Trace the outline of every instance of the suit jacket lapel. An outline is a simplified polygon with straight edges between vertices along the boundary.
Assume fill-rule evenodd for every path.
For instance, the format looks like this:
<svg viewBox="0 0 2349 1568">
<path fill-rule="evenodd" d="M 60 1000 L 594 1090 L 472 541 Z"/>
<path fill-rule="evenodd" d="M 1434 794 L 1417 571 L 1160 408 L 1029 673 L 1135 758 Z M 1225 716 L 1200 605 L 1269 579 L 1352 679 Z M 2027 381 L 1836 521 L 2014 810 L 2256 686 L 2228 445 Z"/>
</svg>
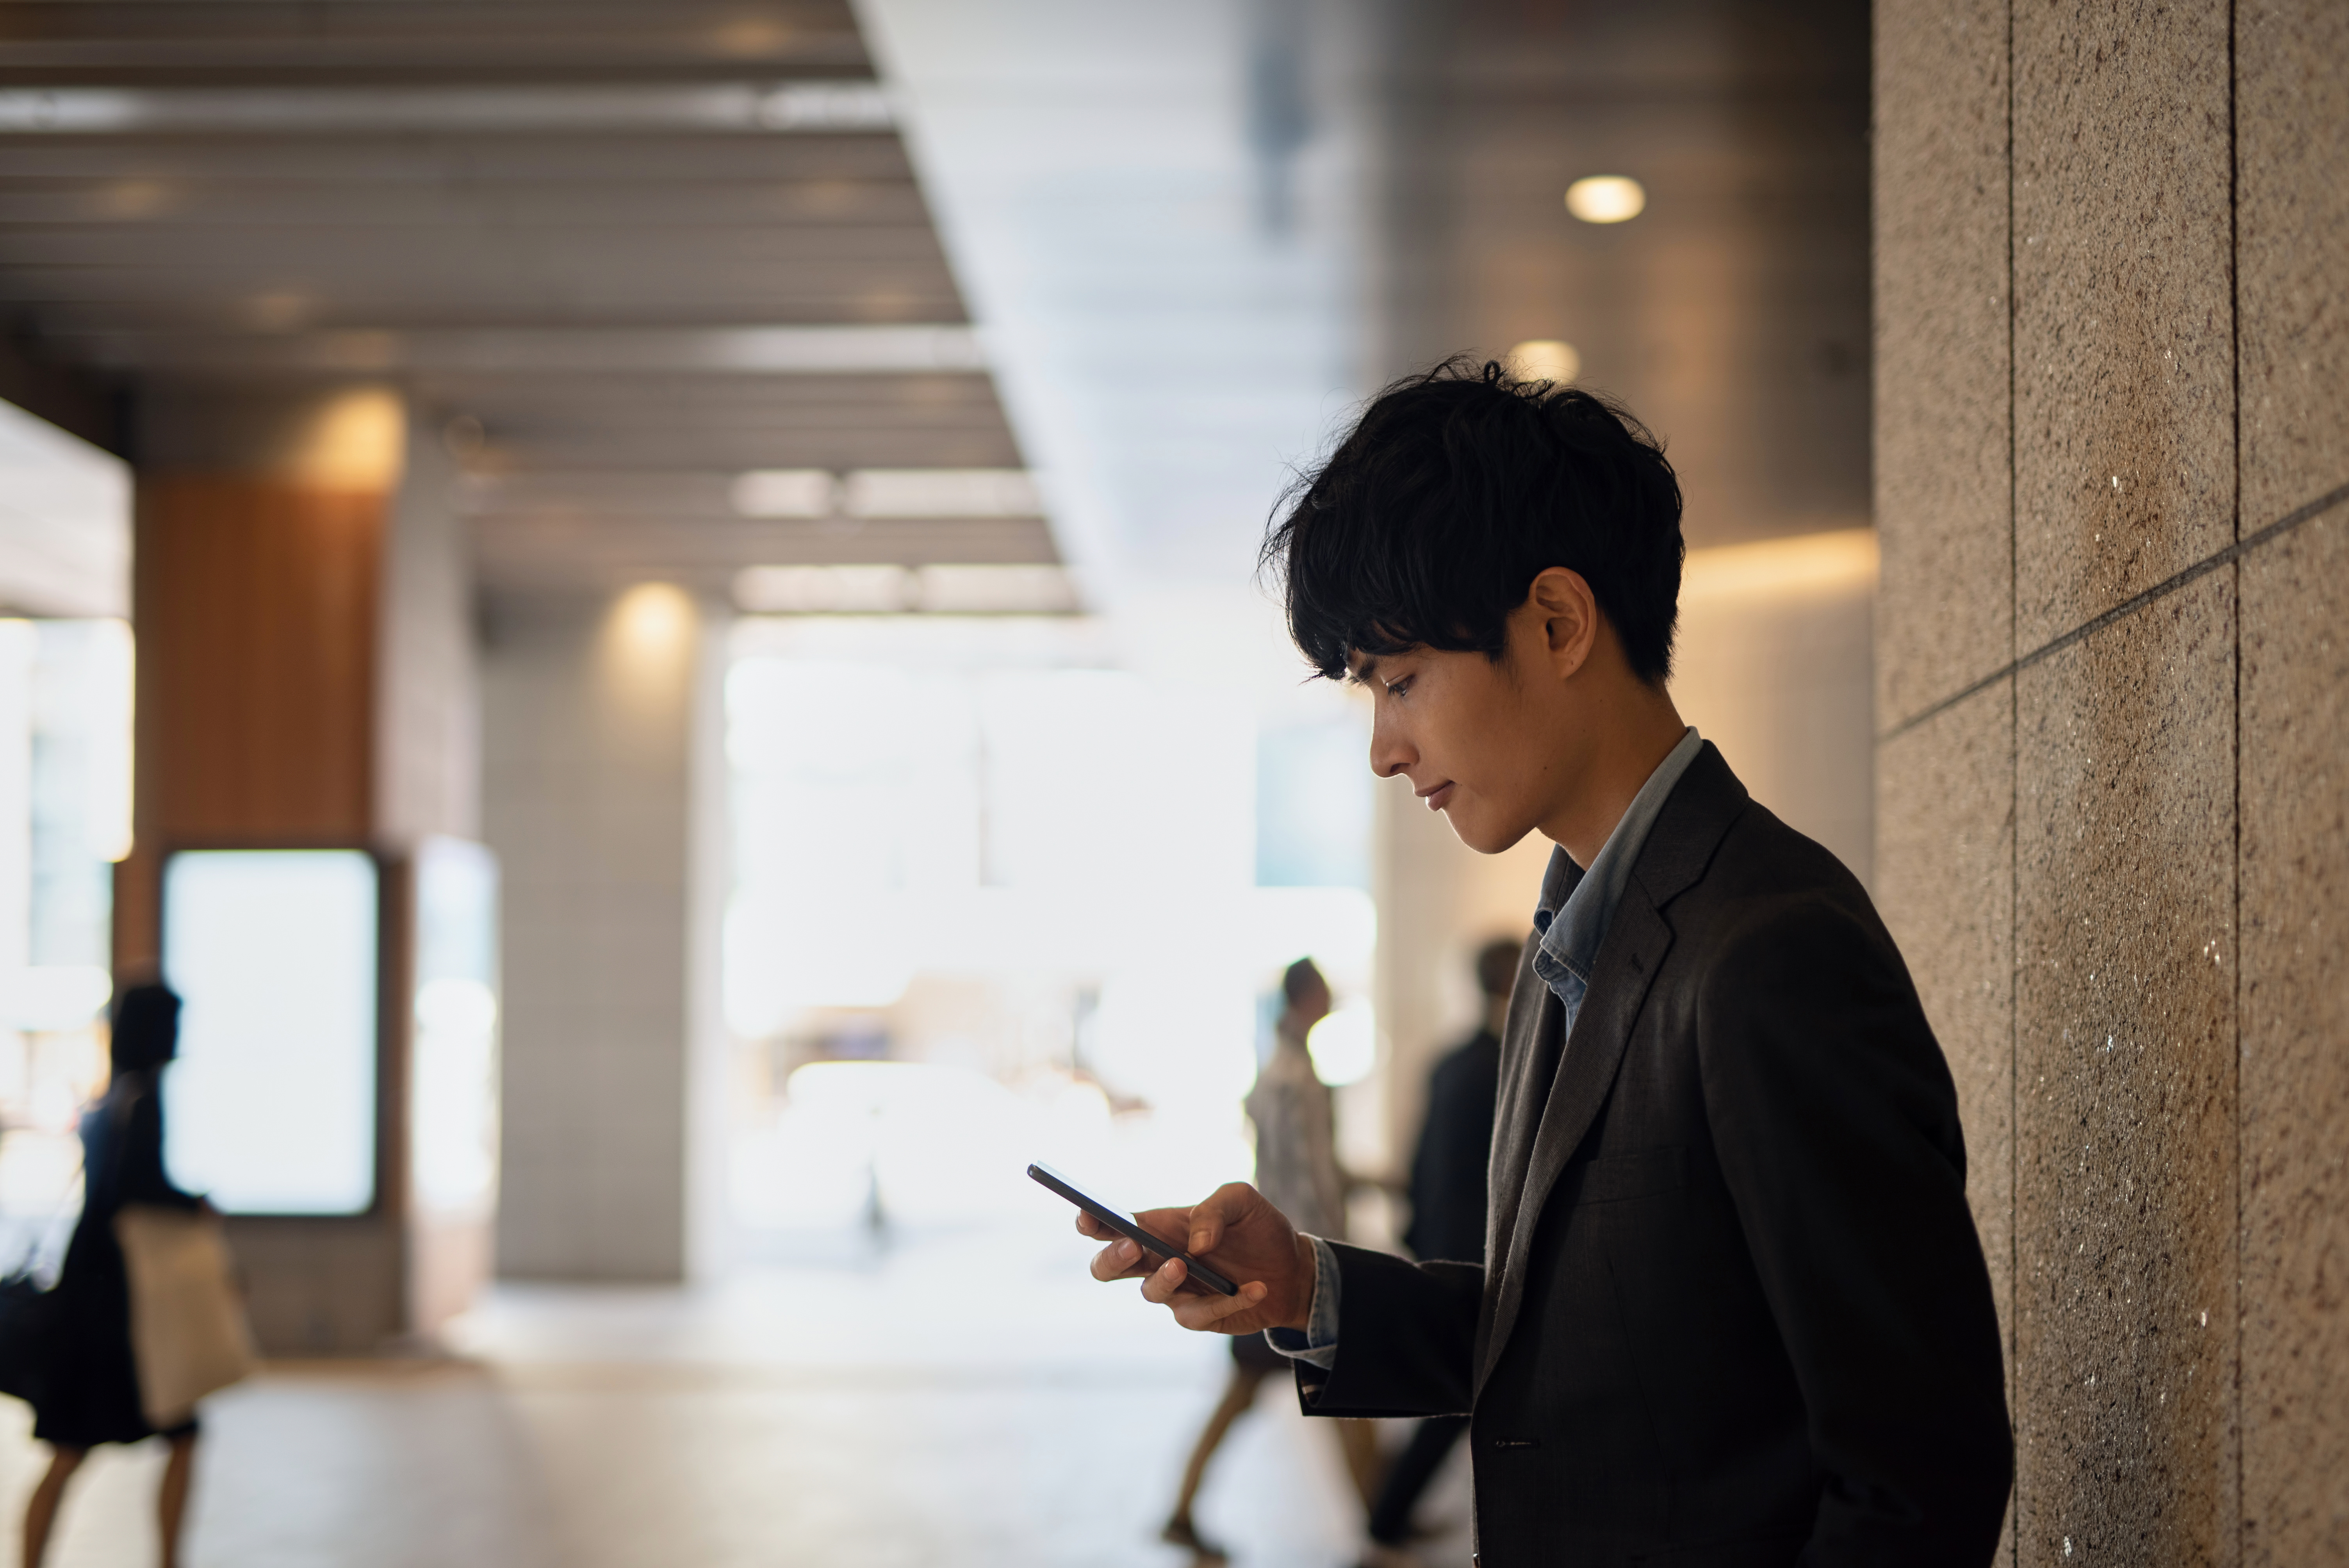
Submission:
<svg viewBox="0 0 2349 1568">
<path fill-rule="evenodd" d="M 1490 1319 L 1477 1372 L 1478 1389 L 1505 1346 L 1522 1302 L 1533 1235 L 1550 1191 L 1591 1126 L 1616 1078 L 1634 1024 L 1672 939 L 1671 931 L 1635 878 L 1627 887 L 1610 923 L 1588 990 L 1540 1112 L 1507 1234 L 1495 1238 L 1500 1245 L 1498 1289 L 1491 1293 Z M 1563 1009 L 1551 995 L 1549 1009 L 1562 1020 Z"/>
<path fill-rule="evenodd" d="M 1525 1183 L 1532 1141 L 1562 1045 L 1563 1007 L 1531 965 L 1540 937 L 1530 934 L 1522 952 L 1504 1032 L 1499 1097 L 1496 1107 L 1495 1137 L 1489 1157 L 1486 1239 L 1487 1284 L 1481 1311 L 1475 1355 L 1481 1367 L 1485 1333 L 1489 1327 L 1498 1262 L 1503 1256 Z M 1557 909 L 1584 873 L 1561 850 L 1554 850 L 1538 900 L 1542 907 Z"/>
</svg>

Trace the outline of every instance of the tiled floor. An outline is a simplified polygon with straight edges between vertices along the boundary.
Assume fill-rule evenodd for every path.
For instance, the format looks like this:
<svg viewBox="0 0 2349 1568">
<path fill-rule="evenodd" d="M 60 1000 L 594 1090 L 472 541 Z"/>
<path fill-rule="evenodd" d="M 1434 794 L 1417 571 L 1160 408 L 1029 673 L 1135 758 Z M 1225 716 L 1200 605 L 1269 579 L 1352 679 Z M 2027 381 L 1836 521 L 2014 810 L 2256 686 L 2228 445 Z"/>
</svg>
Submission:
<svg viewBox="0 0 2349 1568">
<path fill-rule="evenodd" d="M 1081 1274 L 1084 1245 L 1065 1231 L 934 1236 L 872 1258 L 771 1271 L 711 1292 L 506 1288 L 460 1326 L 460 1360 L 284 1366 L 211 1402 L 190 1547 L 195 1568 L 743 1568 L 800 1563 L 954 1568 L 1182 1568 L 1183 1555 L 1154 1542 L 1182 1457 L 1228 1365 L 1221 1343 L 1183 1334 L 1122 1287 L 1096 1287 Z M 1285 1389 L 1273 1387 L 1226 1445 L 1199 1510 L 1202 1528 L 1231 1543 L 1237 1567 L 1334 1568 L 1352 1561 L 1360 1525 L 1330 1433 L 1299 1416 Z M 78 1484 L 51 1568 L 125 1568 L 151 1562 L 148 1521 L 158 1453 L 104 1449 Z M 12 1404 L 0 1429 L 0 1503 L 18 1508 L 41 1460 Z M 1465 1476 L 1456 1459 L 1426 1508 L 1435 1520 L 1465 1521 Z M 1465 1523 L 1425 1550 L 1430 1564 L 1465 1563 Z M 0 1563 L 14 1562 L 13 1517 Z"/>
</svg>

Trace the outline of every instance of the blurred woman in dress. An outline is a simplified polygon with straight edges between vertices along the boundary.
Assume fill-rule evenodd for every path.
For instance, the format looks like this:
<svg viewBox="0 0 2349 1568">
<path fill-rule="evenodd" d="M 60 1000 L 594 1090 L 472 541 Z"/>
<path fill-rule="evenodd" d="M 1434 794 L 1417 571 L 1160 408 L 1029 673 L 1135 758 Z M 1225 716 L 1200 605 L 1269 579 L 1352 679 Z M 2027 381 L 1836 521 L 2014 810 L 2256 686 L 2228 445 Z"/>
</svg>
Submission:
<svg viewBox="0 0 2349 1568">
<path fill-rule="evenodd" d="M 203 1201 L 173 1186 L 164 1170 L 160 1077 L 176 1053 L 180 997 L 161 985 L 140 985 L 124 990 L 114 1011 L 111 1042 L 112 1072 L 108 1091 L 82 1119 L 85 1202 L 55 1287 L 56 1318 L 36 1403 L 35 1436 L 53 1449 L 49 1469 L 30 1497 L 24 1523 L 22 1563 L 27 1568 L 42 1564 L 67 1486 L 94 1446 L 162 1437 L 170 1447 L 157 1502 L 161 1568 L 176 1568 L 199 1428 L 193 1414 L 159 1432 L 145 1415 L 132 1343 L 129 1280 L 113 1222 L 125 1204 L 193 1211 Z"/>
</svg>

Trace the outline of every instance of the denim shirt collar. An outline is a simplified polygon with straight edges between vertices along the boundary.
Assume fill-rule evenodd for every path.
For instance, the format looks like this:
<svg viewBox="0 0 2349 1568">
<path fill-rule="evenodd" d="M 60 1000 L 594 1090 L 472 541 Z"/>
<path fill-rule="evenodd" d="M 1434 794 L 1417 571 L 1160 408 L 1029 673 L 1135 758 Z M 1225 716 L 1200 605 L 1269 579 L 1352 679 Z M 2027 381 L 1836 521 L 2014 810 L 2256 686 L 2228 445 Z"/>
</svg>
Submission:
<svg viewBox="0 0 2349 1568">
<path fill-rule="evenodd" d="M 1578 1008 L 1612 916 L 1645 841 L 1671 791 L 1702 747 L 1702 737 L 1690 726 L 1680 741 L 1652 772 L 1586 871 L 1577 872 L 1562 847 L 1553 850 L 1552 876 L 1545 880 L 1545 895 L 1534 916 L 1540 938 L 1532 966 L 1567 1007 L 1569 1020 Z"/>
</svg>

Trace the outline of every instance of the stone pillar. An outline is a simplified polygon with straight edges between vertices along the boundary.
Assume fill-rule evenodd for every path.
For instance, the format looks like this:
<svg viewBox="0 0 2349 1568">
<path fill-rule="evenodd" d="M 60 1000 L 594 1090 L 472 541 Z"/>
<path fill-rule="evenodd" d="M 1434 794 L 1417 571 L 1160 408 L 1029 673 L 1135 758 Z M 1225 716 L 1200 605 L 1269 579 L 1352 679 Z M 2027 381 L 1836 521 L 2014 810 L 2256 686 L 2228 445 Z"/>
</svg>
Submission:
<svg viewBox="0 0 2349 1568">
<path fill-rule="evenodd" d="M 2144 11 L 1887 0 L 1878 7 L 1878 464 L 1884 578 L 1878 621 L 1878 888 L 1959 1079 L 1971 1158 L 1970 1185 L 2009 1329 L 2019 1469 L 2009 1548 L 2021 1563 L 2323 1561 L 2349 1553 L 2349 1304 L 2330 1278 L 2349 1246 L 2349 1070 L 2339 972 L 2349 953 L 2349 766 L 2337 610 L 2349 510 L 2349 362 L 2338 320 L 2349 285 L 2349 98 L 2337 72 L 2349 31 L 2337 5 L 2205 4 Z"/>
<path fill-rule="evenodd" d="M 687 1264 L 689 941 L 697 684 L 707 671 L 699 607 L 679 588 L 647 583 L 605 599 L 507 595 L 495 601 L 484 667 L 485 835 L 503 867 L 506 1016 L 503 1175 L 497 1264 L 506 1277 L 667 1281 L 683 1277 Z"/>
</svg>

